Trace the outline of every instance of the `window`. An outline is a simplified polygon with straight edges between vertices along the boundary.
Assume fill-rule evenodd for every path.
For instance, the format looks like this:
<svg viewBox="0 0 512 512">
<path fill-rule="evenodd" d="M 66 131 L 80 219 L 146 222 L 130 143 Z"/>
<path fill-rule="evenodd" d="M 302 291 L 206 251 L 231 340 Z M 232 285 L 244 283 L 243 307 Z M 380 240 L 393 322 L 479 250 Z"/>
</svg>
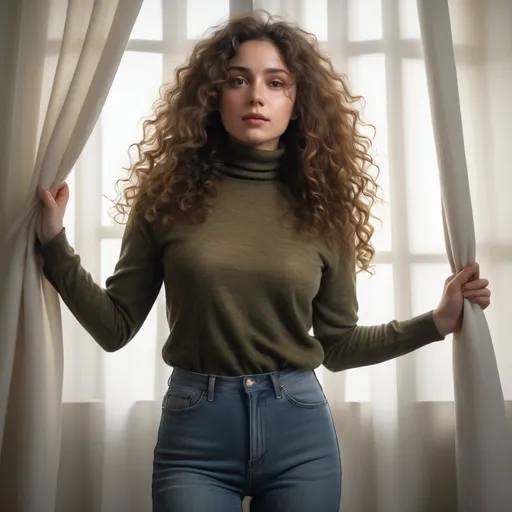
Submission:
<svg viewBox="0 0 512 512">
<path fill-rule="evenodd" d="M 449 271 L 444 251 L 438 178 L 426 82 L 415 2 L 407 0 L 306 0 L 291 2 L 255 0 L 254 6 L 272 11 L 276 5 L 306 29 L 316 34 L 323 49 L 330 54 L 338 70 L 347 73 L 354 92 L 366 98 L 364 117 L 378 128 L 373 152 L 381 171 L 379 180 L 385 200 L 374 212 L 383 221 L 375 236 L 377 251 L 375 277 L 361 276 L 358 284 L 361 324 L 381 323 L 395 318 L 404 319 L 432 308 L 440 297 L 442 284 Z M 129 162 L 127 151 L 130 144 L 141 138 L 141 119 L 151 114 L 151 105 L 157 98 L 160 85 L 172 79 L 174 68 L 183 62 L 198 38 L 210 27 L 228 18 L 231 0 L 190 0 L 175 2 L 168 0 L 145 0 L 100 119 L 69 180 L 71 198 L 65 221 L 70 238 L 88 271 L 102 284 L 112 271 L 118 256 L 123 228 L 112 223 L 107 213 L 109 204 L 102 196 L 114 197 L 113 186 Z M 161 360 L 160 349 L 168 334 L 163 291 L 141 331 L 127 347 L 114 355 L 104 354 L 63 307 L 66 351 L 65 400 L 92 400 L 100 397 L 100 382 L 113 392 L 127 386 L 134 387 L 129 395 L 151 400 L 160 395 L 170 371 Z M 446 393 L 451 377 L 451 343 L 443 343 L 421 349 L 421 364 L 415 354 L 410 355 L 418 364 L 416 391 L 418 400 L 453 400 L 453 393 Z M 372 398 L 372 368 L 361 368 L 347 372 L 346 399 L 350 401 L 366 401 Z M 72 369 L 97 373 L 97 378 L 81 382 Z M 388 361 L 378 371 L 393 376 L 399 361 Z"/>
</svg>

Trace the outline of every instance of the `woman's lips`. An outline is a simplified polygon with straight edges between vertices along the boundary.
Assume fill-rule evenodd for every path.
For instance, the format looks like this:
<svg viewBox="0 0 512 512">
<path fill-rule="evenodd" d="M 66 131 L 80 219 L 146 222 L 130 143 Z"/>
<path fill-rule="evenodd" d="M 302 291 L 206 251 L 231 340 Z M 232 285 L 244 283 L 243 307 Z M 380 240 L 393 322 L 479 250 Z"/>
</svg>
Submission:
<svg viewBox="0 0 512 512">
<path fill-rule="evenodd" d="M 247 124 L 250 126 L 258 127 L 259 126 L 266 124 L 268 121 L 264 119 L 251 117 L 249 117 L 242 120 Z"/>
</svg>

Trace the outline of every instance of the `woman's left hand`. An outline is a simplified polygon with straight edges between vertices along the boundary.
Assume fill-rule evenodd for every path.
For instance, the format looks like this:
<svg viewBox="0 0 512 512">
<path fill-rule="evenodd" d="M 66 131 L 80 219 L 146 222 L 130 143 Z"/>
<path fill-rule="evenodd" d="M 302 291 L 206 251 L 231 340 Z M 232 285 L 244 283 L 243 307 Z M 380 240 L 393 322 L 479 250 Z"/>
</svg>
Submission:
<svg viewBox="0 0 512 512">
<path fill-rule="evenodd" d="M 445 283 L 443 295 L 438 306 L 434 311 L 434 321 L 438 330 L 441 335 L 445 336 L 459 330 L 462 324 L 463 307 L 464 297 L 471 302 L 479 305 L 484 309 L 490 305 L 490 291 L 488 287 L 489 283 L 487 279 L 481 279 L 479 276 L 479 263 L 475 263 L 466 267 L 459 273 L 448 278 Z"/>
</svg>

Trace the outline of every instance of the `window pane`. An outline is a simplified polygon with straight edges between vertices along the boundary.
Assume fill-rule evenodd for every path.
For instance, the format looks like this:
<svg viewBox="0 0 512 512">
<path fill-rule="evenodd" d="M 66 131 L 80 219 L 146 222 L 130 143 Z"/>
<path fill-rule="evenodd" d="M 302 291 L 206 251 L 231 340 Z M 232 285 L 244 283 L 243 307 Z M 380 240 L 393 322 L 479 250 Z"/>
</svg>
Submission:
<svg viewBox="0 0 512 512">
<path fill-rule="evenodd" d="M 452 336 L 448 336 L 444 341 L 433 343 L 414 353 L 414 357 L 416 368 L 416 377 L 417 397 L 419 401 L 454 401 L 452 362 Z M 413 315 L 421 314 L 436 307 L 441 297 L 444 281 L 451 274 L 449 264 L 413 264 L 411 270 L 412 305 Z"/>
<path fill-rule="evenodd" d="M 379 184 L 382 189 L 382 194 L 385 202 L 376 204 L 373 212 L 382 222 L 374 222 L 376 230 L 373 240 L 376 248 L 383 251 L 391 250 L 391 224 L 389 202 L 388 143 L 385 62 L 384 54 L 370 54 L 349 58 L 348 73 L 352 90 L 352 94 L 364 96 L 364 103 L 363 120 L 375 126 L 376 132 L 373 142 L 372 155 L 380 168 Z M 375 135 L 372 127 L 364 127 L 363 134 L 371 138 Z"/>
<path fill-rule="evenodd" d="M 125 52 L 100 118 L 101 126 L 101 141 L 102 193 L 109 198 L 115 198 L 114 187 L 117 180 L 127 173 L 122 169 L 129 166 L 128 148 L 131 144 L 139 141 L 142 137 L 142 123 L 144 119 L 152 114 L 151 106 L 158 97 L 159 91 L 162 81 L 162 55 L 142 52 Z M 102 197 L 102 226 L 112 225 L 112 221 L 109 216 L 109 209 L 113 205 L 107 200 Z M 136 151 L 132 150 L 131 155 L 136 155 Z"/>
<path fill-rule="evenodd" d="M 374 125 L 377 129 L 376 138 L 373 144 L 380 154 L 387 154 L 387 114 L 386 91 L 385 64 L 385 58 L 383 54 L 372 54 L 368 55 L 363 55 L 350 58 L 348 64 L 348 75 L 353 95 L 360 95 L 364 97 L 364 109 L 363 116 L 365 121 Z M 369 127 L 364 129 L 364 134 L 372 137 L 374 133 L 373 129 Z"/>
<path fill-rule="evenodd" d="M 416 0 L 400 0 L 399 6 L 400 12 L 400 37 L 406 39 L 418 39 L 421 37 L 418 13 Z"/>
<path fill-rule="evenodd" d="M 371 325 L 385 323 L 393 319 L 394 315 L 394 300 L 393 267 L 389 264 L 377 264 L 375 268 L 376 274 L 370 277 L 367 273 L 358 275 L 357 290 L 357 295 L 359 303 L 359 325 Z M 370 378 L 372 369 L 368 367 L 363 367 L 347 371 L 346 382 L 346 401 L 369 401 L 371 397 L 371 382 Z"/>
<path fill-rule="evenodd" d="M 119 351 L 105 356 L 105 386 L 107 398 L 112 395 L 116 401 L 121 400 L 124 395 L 129 402 L 139 400 L 153 400 L 155 396 L 155 384 L 154 380 L 156 359 L 155 355 L 157 348 L 157 309 L 155 304 L 137 335 L 130 341 L 128 345 Z M 114 268 L 119 256 L 121 241 L 117 239 L 104 239 L 101 243 L 101 282 L 104 283 L 107 277 L 113 274 Z"/>
<path fill-rule="evenodd" d="M 198 39 L 204 36 L 207 31 L 212 27 L 221 23 L 229 17 L 229 0 L 187 0 L 187 39 Z"/>
<path fill-rule="evenodd" d="M 440 187 L 437 162 L 424 62 L 416 59 L 403 59 L 404 129 L 404 151 L 406 171 L 406 182 L 408 203 L 407 207 L 408 213 L 410 249 L 412 253 L 431 253 L 444 254 L 445 248 L 442 221 Z"/>
<path fill-rule="evenodd" d="M 382 38 L 382 21 L 381 0 L 349 0 L 348 5 L 349 35 L 349 41 L 354 41 L 376 40 Z"/>
<path fill-rule="evenodd" d="M 394 315 L 394 295 L 393 268 L 391 264 L 377 264 L 375 267 L 375 274 L 369 276 L 367 272 L 358 274 L 357 287 L 357 293 L 359 304 L 359 317 L 361 325 L 370 325 L 384 323 L 393 319 Z"/>
<path fill-rule="evenodd" d="M 137 19 L 129 39 L 156 40 L 162 40 L 162 27 L 163 23 L 162 18 L 162 2 L 167 0 L 144 0 Z"/>
<path fill-rule="evenodd" d="M 303 10 L 300 22 L 300 26 L 305 30 L 314 34 L 319 41 L 328 41 L 328 23 L 327 19 L 328 5 L 328 0 L 303 0 L 302 9 Z"/>
<path fill-rule="evenodd" d="M 253 0 L 253 9 L 263 10 L 296 24 L 302 29 L 315 35 L 319 41 L 327 41 L 328 37 L 328 0 Z"/>
</svg>

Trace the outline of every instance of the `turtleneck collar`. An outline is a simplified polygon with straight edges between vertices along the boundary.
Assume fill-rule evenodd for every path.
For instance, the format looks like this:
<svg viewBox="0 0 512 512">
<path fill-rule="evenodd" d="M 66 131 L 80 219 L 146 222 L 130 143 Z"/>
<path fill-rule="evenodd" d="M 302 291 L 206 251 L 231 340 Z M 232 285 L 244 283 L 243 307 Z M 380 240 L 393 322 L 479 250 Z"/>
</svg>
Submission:
<svg viewBox="0 0 512 512">
<path fill-rule="evenodd" d="M 284 147 L 273 151 L 255 149 L 247 145 L 233 139 L 229 138 L 227 144 L 227 148 L 224 171 L 226 175 L 233 177 L 256 181 L 275 181 L 278 177 L 281 157 L 284 155 Z"/>
</svg>

